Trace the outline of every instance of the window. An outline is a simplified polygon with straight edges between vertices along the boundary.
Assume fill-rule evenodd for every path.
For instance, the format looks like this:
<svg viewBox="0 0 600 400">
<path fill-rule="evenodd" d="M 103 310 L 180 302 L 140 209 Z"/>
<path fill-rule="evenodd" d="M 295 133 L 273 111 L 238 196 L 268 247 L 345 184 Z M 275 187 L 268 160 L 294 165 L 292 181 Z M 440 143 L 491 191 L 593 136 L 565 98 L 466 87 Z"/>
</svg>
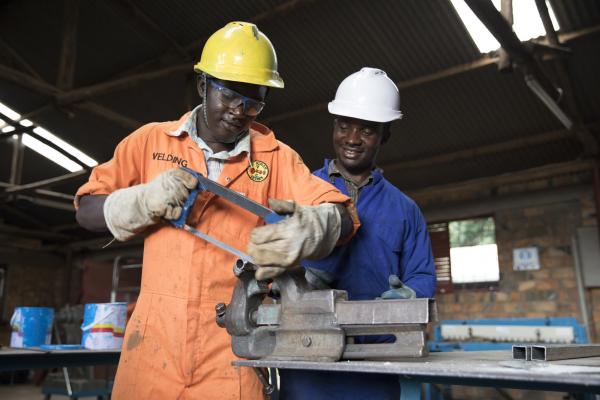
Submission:
<svg viewBox="0 0 600 400">
<path fill-rule="evenodd" d="M 451 292 L 454 285 L 485 284 L 499 281 L 499 270 L 498 255 L 495 234 L 495 225 L 493 217 L 484 217 L 429 224 L 428 228 L 432 244 L 432 249 L 434 257 L 438 282 L 438 292 L 444 293 Z"/>
</svg>

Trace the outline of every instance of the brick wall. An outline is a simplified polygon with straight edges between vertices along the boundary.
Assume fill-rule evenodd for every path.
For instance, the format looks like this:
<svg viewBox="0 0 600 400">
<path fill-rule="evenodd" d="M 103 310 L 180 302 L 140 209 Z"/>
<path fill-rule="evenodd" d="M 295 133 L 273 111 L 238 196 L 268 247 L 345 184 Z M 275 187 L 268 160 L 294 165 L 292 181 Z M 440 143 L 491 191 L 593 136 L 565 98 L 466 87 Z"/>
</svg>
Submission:
<svg viewBox="0 0 600 400">
<path fill-rule="evenodd" d="M 66 303 L 70 269 L 66 265 L 64 259 L 55 255 L 43 253 L 30 253 L 20 252 L 11 254 L 2 255 L 3 261 L 7 268 L 7 272 L 0 327 L 0 345 L 8 345 L 10 341 L 10 329 L 9 321 L 16 306 L 37 306 L 52 307 L 56 310 Z"/>
<path fill-rule="evenodd" d="M 579 226 L 596 226 L 596 209 L 589 171 L 500 186 L 483 184 L 472 187 L 466 186 L 455 191 L 449 191 L 445 188 L 441 193 L 432 192 L 413 196 L 423 210 L 435 210 L 436 204 L 448 211 L 454 203 L 458 207 L 479 202 L 493 201 L 504 196 L 524 196 L 519 206 L 511 207 L 500 207 L 492 212 L 495 218 L 497 243 L 501 278 L 498 287 L 491 291 L 487 289 L 455 289 L 453 293 L 437 294 L 439 319 L 471 319 L 525 317 L 575 317 L 582 323 L 572 249 L 572 238 Z M 463 387 L 453 386 L 452 391 L 453 398 L 470 399 L 505 399 L 507 394 L 516 399 L 562 399 L 565 393 L 517 390 L 504 390 L 503 394 L 492 388 Z M 513 271 L 512 248 L 536 246 L 539 252 L 541 269 L 536 271 Z M 565 201 L 545 202 L 537 200 L 535 205 L 527 204 L 527 195 L 541 191 L 550 192 L 576 187 L 585 189 L 580 196 Z M 597 342 L 600 338 L 600 288 L 586 290 L 587 303 L 591 316 L 590 322 L 591 340 Z"/>
<path fill-rule="evenodd" d="M 437 300 L 441 319 L 465 319 L 511 317 L 530 317 L 575 316 L 580 320 L 578 297 L 571 246 L 571 239 L 580 223 L 580 207 L 577 201 L 568 203 L 499 211 L 495 213 L 496 233 L 501 278 L 496 291 L 467 289 L 456 289 L 454 293 L 438 295 Z M 512 248 L 536 246 L 539 252 L 541 269 L 534 271 L 513 271 Z"/>
</svg>

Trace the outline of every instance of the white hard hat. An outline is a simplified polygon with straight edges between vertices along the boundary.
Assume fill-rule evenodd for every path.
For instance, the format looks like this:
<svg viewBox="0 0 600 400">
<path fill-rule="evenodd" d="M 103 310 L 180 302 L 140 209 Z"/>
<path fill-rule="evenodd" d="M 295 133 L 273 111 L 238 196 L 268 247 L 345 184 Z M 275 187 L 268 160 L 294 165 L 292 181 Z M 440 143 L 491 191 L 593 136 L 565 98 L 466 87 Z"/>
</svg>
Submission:
<svg viewBox="0 0 600 400">
<path fill-rule="evenodd" d="M 358 72 L 352 74 L 343 80 L 339 86 L 336 93 L 335 99 L 328 104 L 328 109 L 331 114 L 350 117 L 369 121 L 380 122 L 388 122 L 402 118 L 402 114 L 400 110 L 400 97 L 398 88 L 383 70 L 374 68 L 364 67 Z"/>
</svg>

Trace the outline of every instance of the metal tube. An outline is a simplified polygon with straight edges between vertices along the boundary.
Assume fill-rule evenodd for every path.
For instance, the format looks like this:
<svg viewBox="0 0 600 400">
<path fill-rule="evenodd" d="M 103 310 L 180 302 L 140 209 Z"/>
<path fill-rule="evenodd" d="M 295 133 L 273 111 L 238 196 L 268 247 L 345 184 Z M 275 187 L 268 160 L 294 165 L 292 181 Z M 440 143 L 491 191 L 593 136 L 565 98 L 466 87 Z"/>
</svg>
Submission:
<svg viewBox="0 0 600 400">
<path fill-rule="evenodd" d="M 531 350 L 532 350 L 530 345 L 513 345 L 512 347 L 512 351 L 513 359 L 518 360 L 531 360 Z"/>
<path fill-rule="evenodd" d="M 549 361 L 569 359 L 591 357 L 600 356 L 600 345 L 578 344 L 572 344 L 570 345 L 533 345 L 531 355 L 532 360 L 545 361 Z"/>
<path fill-rule="evenodd" d="M 591 334 L 589 317 L 589 313 L 585 296 L 585 290 L 583 280 L 579 245 L 575 235 L 572 239 L 572 245 L 574 264 L 578 294 L 579 304 L 584 326 L 585 326 L 587 338 L 589 342 L 591 339 Z"/>
</svg>

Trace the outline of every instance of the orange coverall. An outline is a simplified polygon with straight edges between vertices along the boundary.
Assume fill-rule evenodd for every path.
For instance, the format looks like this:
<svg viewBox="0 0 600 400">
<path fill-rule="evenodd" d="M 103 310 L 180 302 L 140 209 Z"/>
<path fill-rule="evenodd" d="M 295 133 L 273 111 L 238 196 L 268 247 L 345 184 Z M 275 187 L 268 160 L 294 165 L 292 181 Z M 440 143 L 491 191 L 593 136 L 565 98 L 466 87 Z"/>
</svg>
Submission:
<svg viewBox="0 0 600 400">
<path fill-rule="evenodd" d="M 230 366 L 235 357 L 231 351 L 229 334 L 215 323 L 215 303 L 228 303 L 237 278 L 233 275 L 234 256 L 182 230 L 161 223 L 148 229 L 145 237 L 141 290 L 133 315 L 127 326 L 113 393 L 115 400 L 153 399 L 262 399 L 260 383 L 251 369 Z M 227 161 L 218 182 L 264 205 L 269 198 L 292 199 L 302 205 L 314 205 L 326 202 L 349 204 L 349 199 L 328 183 L 312 175 L 296 152 L 276 139 L 272 131 L 255 122 L 251 128 L 251 158 L 245 152 Z M 203 152 L 186 133 L 174 137 L 172 132 L 182 125 L 188 114 L 177 121 L 146 124 L 124 139 L 117 147 L 111 160 L 93 169 L 89 181 L 77 191 L 76 202 L 83 195 L 106 195 L 118 189 L 148 182 L 167 169 L 186 166 L 207 176 L 207 170 Z M 264 223 L 258 217 L 210 193 L 202 192 L 198 197 L 188 219 L 188 224 L 245 252 L 251 229 Z M 355 231 L 359 223 L 355 219 Z"/>
</svg>

